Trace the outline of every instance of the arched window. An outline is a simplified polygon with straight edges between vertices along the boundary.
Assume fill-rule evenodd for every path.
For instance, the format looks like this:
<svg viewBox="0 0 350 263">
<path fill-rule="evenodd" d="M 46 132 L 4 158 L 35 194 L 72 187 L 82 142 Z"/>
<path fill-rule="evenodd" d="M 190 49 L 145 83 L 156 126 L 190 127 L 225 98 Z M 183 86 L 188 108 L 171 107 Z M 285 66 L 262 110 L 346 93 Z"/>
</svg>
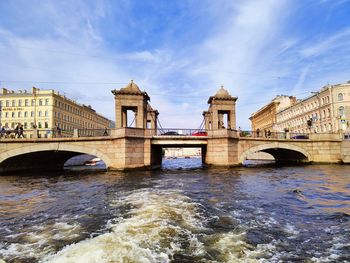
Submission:
<svg viewBox="0 0 350 263">
<path fill-rule="evenodd" d="M 24 117 L 28 117 L 28 112 L 26 112 L 28 111 L 24 112 Z"/>
<path fill-rule="evenodd" d="M 43 116 L 42 115 L 42 111 L 39 111 L 38 114 L 39 117 Z"/>
<path fill-rule="evenodd" d="M 341 108 L 340 106 L 338 110 L 339 114 L 340 117 L 344 115 L 344 108 L 342 105 Z"/>
<path fill-rule="evenodd" d="M 338 95 L 338 101 L 343 101 L 343 95 L 344 94 L 340 93 Z"/>
</svg>

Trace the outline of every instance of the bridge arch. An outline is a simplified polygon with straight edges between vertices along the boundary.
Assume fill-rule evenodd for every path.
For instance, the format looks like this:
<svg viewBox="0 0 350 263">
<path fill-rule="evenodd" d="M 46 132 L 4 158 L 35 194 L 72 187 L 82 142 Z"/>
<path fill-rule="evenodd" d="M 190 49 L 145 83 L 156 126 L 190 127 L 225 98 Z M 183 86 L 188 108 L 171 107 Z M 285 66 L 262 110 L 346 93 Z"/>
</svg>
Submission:
<svg viewBox="0 0 350 263">
<path fill-rule="evenodd" d="M 101 159 L 106 164 L 106 168 L 110 167 L 111 162 L 110 158 L 104 153 L 95 148 L 78 145 L 74 145 L 65 143 L 45 143 L 41 144 L 33 144 L 26 146 L 6 151 L 0 154 L 0 172 L 27 170 L 39 170 L 43 169 L 50 170 L 56 170 L 63 169 L 64 163 L 72 157 L 83 154 L 87 154 L 95 156 Z"/>
<path fill-rule="evenodd" d="M 304 149 L 296 145 L 277 142 L 268 143 L 252 147 L 246 150 L 240 155 L 239 162 L 242 163 L 246 160 L 248 156 L 254 153 L 259 152 L 263 152 L 267 153 L 271 155 L 275 158 L 276 162 L 312 162 L 312 156 Z"/>
</svg>

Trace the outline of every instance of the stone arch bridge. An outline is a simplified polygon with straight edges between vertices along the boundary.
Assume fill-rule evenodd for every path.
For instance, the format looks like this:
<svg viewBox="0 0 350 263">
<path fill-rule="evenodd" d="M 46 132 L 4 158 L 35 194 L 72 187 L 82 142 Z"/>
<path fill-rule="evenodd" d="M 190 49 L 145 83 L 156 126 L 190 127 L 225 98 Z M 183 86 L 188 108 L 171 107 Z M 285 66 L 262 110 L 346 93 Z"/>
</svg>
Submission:
<svg viewBox="0 0 350 263">
<path fill-rule="evenodd" d="M 115 98 L 116 129 L 110 131 L 109 136 L 78 137 L 78 129 L 74 131 L 73 138 L 37 138 L 38 133 L 34 130 L 32 138 L 24 139 L 0 139 L 0 172 L 24 170 L 51 170 L 62 169 L 65 162 L 72 157 L 81 154 L 89 154 L 101 158 L 109 169 L 129 169 L 161 166 L 162 157 L 162 149 L 166 147 L 200 147 L 202 151 L 202 161 L 209 165 L 233 166 L 241 164 L 251 153 L 264 152 L 273 155 L 278 162 L 289 162 L 350 163 L 350 140 L 343 140 L 339 134 L 309 134 L 307 139 L 292 139 L 286 134 L 272 138 L 241 137 L 242 133 L 236 131 L 236 111 L 235 106 L 238 98 L 231 96 L 227 90 L 222 86 L 214 96 L 210 96 L 208 102 L 209 106 L 208 110 L 203 112 L 205 130 L 195 134 L 201 136 L 187 136 L 176 133 L 166 133 L 158 136 L 158 112 L 149 105 L 150 98 L 146 92 L 142 90 L 132 81 L 122 89 L 112 91 Z M 134 114 L 133 128 L 128 119 L 128 114 Z"/>
<path fill-rule="evenodd" d="M 27 170 L 55 170 L 62 169 L 65 162 L 72 157 L 82 154 L 89 154 L 101 158 L 105 163 L 108 169 L 115 169 L 120 170 L 127 169 L 160 167 L 162 158 L 162 148 L 177 147 L 200 147 L 202 151 L 202 161 L 208 165 L 229 166 L 241 165 L 251 153 L 264 152 L 271 154 L 277 162 L 332 163 L 350 163 L 350 140 L 341 140 L 337 134 L 307 139 L 287 139 L 240 137 L 238 132 L 233 130 L 210 130 L 206 136 L 189 136 L 155 135 L 155 130 L 134 128 L 120 128 L 112 131 L 111 136 L 93 137 L 66 138 L 18 139 L 2 139 L 0 145 L 0 172 Z"/>
</svg>

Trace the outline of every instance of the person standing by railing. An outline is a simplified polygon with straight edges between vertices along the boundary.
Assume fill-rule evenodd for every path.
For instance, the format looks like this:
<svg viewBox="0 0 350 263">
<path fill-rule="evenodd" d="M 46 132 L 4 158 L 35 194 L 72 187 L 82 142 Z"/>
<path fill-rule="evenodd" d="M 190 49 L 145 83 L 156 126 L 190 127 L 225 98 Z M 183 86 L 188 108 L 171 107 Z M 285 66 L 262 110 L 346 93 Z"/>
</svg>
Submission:
<svg viewBox="0 0 350 263">
<path fill-rule="evenodd" d="M 2 126 L 0 134 L 2 135 L 0 136 L 1 138 L 5 137 L 6 131 L 4 126 Z"/>
<path fill-rule="evenodd" d="M 62 137 L 62 131 L 60 127 L 58 126 L 56 127 L 57 137 Z"/>
<path fill-rule="evenodd" d="M 108 136 L 108 131 L 106 126 L 103 134 L 103 136 Z"/>
<path fill-rule="evenodd" d="M 19 128 L 20 124 L 17 124 L 16 128 L 15 126 L 14 134 L 15 132 L 14 137 L 15 138 L 19 136 Z"/>
<path fill-rule="evenodd" d="M 24 138 L 24 130 L 23 125 L 20 125 L 18 131 L 18 138 L 22 138 L 20 137 Z"/>
<path fill-rule="evenodd" d="M 260 134 L 260 129 L 258 128 L 257 127 L 256 134 L 258 138 Z"/>
</svg>

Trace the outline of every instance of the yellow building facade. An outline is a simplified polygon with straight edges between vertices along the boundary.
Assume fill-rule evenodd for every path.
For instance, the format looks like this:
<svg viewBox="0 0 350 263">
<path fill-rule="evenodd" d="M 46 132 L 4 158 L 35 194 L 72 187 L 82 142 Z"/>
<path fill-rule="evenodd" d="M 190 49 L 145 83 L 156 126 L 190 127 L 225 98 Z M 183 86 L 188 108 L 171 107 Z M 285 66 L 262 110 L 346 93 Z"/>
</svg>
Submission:
<svg viewBox="0 0 350 263">
<path fill-rule="evenodd" d="M 98 113 L 90 106 L 82 105 L 53 90 L 41 90 L 34 87 L 29 91 L 14 91 L 3 88 L 0 91 L 1 118 L 0 121 L 1 127 L 13 130 L 19 124 L 23 125 L 24 131 L 28 130 L 32 130 L 36 127 L 40 137 L 50 137 L 59 129 L 63 137 L 73 133 L 73 129 L 78 129 L 95 130 L 109 128 L 111 125 L 111 121 Z"/>
<path fill-rule="evenodd" d="M 350 111 L 350 81 L 346 83 L 325 86 L 318 91 L 312 93 L 312 95 L 302 100 L 298 100 L 295 104 L 278 112 L 276 116 L 277 121 L 276 126 L 277 131 L 283 131 L 286 127 L 290 132 L 303 133 L 315 132 L 318 133 L 335 133 L 341 131 L 349 131 Z"/>
<path fill-rule="evenodd" d="M 253 113 L 249 119 L 250 119 L 251 123 L 252 131 L 256 131 L 258 129 L 261 131 L 268 130 L 272 131 L 276 131 L 276 127 L 277 120 L 276 115 L 277 117 L 277 112 L 294 104 L 296 100 L 296 98 L 291 96 L 279 95 L 274 98 L 270 103 L 264 106 L 257 111 Z"/>
</svg>

